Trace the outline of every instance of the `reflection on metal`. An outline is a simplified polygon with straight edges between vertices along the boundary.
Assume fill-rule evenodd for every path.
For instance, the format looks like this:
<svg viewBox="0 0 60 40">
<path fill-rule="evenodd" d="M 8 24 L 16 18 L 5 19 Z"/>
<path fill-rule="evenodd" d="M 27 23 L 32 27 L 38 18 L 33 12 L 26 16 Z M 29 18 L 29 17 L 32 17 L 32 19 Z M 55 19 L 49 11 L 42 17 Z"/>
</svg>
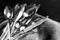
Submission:
<svg viewBox="0 0 60 40">
<path fill-rule="evenodd" d="M 43 16 L 37 14 L 37 11 L 40 5 L 38 4 L 37 6 L 36 4 L 32 5 L 32 7 L 26 10 L 25 10 L 25 7 L 27 7 L 27 4 L 24 4 L 21 7 L 20 6 L 18 6 L 18 4 L 16 5 L 16 7 L 15 7 L 15 11 L 17 11 L 18 10 L 18 12 L 15 13 L 19 15 L 16 16 L 14 15 L 14 11 L 10 10 L 9 9 L 7 10 L 7 9 L 4 9 L 4 15 L 7 16 L 7 18 L 9 18 L 10 20 L 8 20 L 8 22 L 6 23 L 6 22 L 4 22 L 1 25 L 3 25 L 5 23 L 7 24 L 6 27 L 3 29 L 3 32 L 1 36 L 1 40 L 17 40 L 29 32 L 32 31 L 34 28 L 36 28 L 38 25 L 40 25 L 48 19 L 48 17 L 43 17 Z M 16 18 L 12 17 L 15 16 Z M 18 9 L 16 10 L 17 7 Z M 32 12 L 30 13 L 30 11 Z M 20 7 L 20 10 L 19 7 Z M 11 18 L 10 18 L 11 15 Z M 9 12 L 7 13 L 7 12 Z M 8 16 L 8 15 L 10 15 Z M 33 20 L 33 19 L 35 19 Z M 11 11 L 11 12 L 10 12 Z M 11 21 L 10 21 L 11 20 Z M 38 20 L 38 21 L 37 21 Z"/>
</svg>

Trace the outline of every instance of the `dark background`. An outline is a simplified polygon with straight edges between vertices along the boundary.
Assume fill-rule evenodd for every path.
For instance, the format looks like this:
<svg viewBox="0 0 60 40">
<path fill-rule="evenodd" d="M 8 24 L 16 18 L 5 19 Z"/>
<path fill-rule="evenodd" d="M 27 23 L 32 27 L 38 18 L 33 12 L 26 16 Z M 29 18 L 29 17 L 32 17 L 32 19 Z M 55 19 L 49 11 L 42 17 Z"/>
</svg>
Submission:
<svg viewBox="0 0 60 40">
<path fill-rule="evenodd" d="M 5 7 L 8 5 L 12 7 L 14 7 L 17 3 L 21 4 L 25 3 L 30 4 L 32 3 L 39 4 L 41 5 L 38 11 L 38 13 L 44 16 L 48 15 L 50 18 L 60 22 L 60 12 L 59 8 L 60 10 L 59 1 L 57 3 L 56 0 L 0 0 L 0 12 L 3 12 Z M 3 13 L 2 14 L 3 16 Z"/>
</svg>

